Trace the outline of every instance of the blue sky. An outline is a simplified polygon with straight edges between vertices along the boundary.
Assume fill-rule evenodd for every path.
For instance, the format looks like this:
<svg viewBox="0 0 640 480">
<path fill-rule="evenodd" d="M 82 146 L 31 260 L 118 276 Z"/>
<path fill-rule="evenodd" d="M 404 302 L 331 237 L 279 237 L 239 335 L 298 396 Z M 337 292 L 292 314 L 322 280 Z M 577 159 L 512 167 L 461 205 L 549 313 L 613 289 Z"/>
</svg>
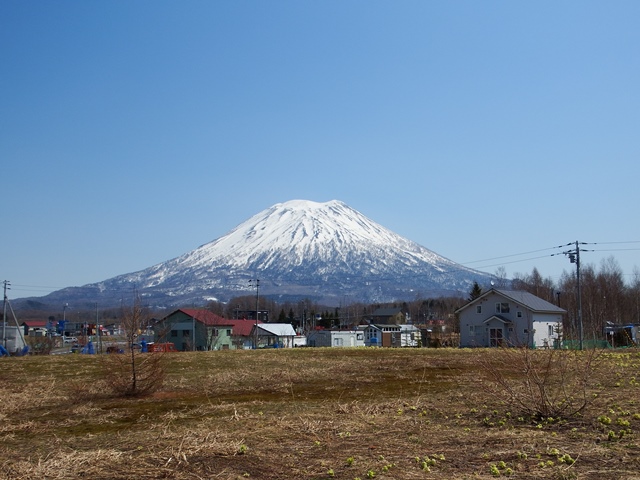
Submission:
<svg viewBox="0 0 640 480">
<path fill-rule="evenodd" d="M 0 280 L 12 281 L 11 298 L 38 295 L 63 287 L 90 283 L 146 268 L 189 251 L 224 234 L 250 216 L 274 204 L 292 199 L 341 200 L 384 226 L 452 260 L 493 273 L 501 263 L 509 273 L 530 273 L 533 267 L 554 279 L 573 266 L 552 247 L 575 241 L 591 242 L 581 260 L 596 265 L 613 254 L 629 281 L 640 262 L 639 182 L 640 124 L 640 2 L 543 1 L 537 2 L 487 1 L 117 1 L 102 2 L 6 0 L 0 3 L 0 156 L 2 168 L 2 234 L 0 240 Z"/>
</svg>

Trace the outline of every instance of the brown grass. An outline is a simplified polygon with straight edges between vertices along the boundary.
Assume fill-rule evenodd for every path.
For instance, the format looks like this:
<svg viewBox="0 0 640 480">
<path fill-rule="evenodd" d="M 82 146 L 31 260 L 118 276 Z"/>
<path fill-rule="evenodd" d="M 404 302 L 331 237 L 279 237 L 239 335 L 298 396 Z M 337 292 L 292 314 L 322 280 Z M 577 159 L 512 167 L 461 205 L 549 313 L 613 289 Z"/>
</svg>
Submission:
<svg viewBox="0 0 640 480">
<path fill-rule="evenodd" d="M 163 389 L 145 398 L 117 398 L 104 387 L 100 357 L 76 355 L 1 359 L 0 378 L 0 474 L 1 478 L 186 479 L 293 479 L 421 479 L 436 478 L 469 479 L 495 478 L 490 468 L 501 477 L 532 479 L 640 479 L 640 450 L 637 433 L 640 429 L 640 353 L 633 351 L 603 355 L 606 368 L 593 373 L 602 376 L 597 386 L 610 385 L 576 417 L 558 420 L 523 416 L 492 389 L 484 364 L 499 352 L 486 350 L 421 349 L 310 349 L 204 352 L 165 354 L 166 376 Z"/>
</svg>

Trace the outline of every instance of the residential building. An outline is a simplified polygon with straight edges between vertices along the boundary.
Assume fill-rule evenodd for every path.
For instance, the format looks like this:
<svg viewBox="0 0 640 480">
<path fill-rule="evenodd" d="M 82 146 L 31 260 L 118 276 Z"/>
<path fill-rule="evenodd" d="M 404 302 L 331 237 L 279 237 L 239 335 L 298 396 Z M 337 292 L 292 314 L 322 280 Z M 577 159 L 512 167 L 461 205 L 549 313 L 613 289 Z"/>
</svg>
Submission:
<svg viewBox="0 0 640 480">
<path fill-rule="evenodd" d="M 293 348 L 295 344 L 295 340 L 297 336 L 296 332 L 291 324 L 277 323 L 261 323 L 254 326 L 251 332 L 251 336 L 257 338 L 257 344 L 258 348 Z"/>
<path fill-rule="evenodd" d="M 364 329 L 365 339 L 365 346 L 398 347 L 401 345 L 400 336 L 401 329 L 400 325 L 380 325 L 370 324 Z"/>
<path fill-rule="evenodd" d="M 459 317 L 460 327 L 460 347 L 471 347 L 526 346 L 533 348 L 557 348 L 562 338 L 562 320 L 565 310 L 528 292 L 491 289 L 472 300 L 456 311 Z"/>
<path fill-rule="evenodd" d="M 205 309 L 178 309 L 160 320 L 154 327 L 154 342 L 172 342 L 179 351 L 202 350 L 217 350 L 253 348 L 252 331 L 256 324 L 256 320 L 232 320 L 221 317 Z"/>
<path fill-rule="evenodd" d="M 379 308 L 372 313 L 370 317 L 370 323 L 378 325 L 396 325 L 408 323 L 405 315 L 399 307 L 394 307 L 392 308 Z"/>
<path fill-rule="evenodd" d="M 311 347 L 356 347 L 365 346 L 364 335 L 364 331 L 354 330 L 314 330 L 308 334 L 307 345 Z"/>
</svg>

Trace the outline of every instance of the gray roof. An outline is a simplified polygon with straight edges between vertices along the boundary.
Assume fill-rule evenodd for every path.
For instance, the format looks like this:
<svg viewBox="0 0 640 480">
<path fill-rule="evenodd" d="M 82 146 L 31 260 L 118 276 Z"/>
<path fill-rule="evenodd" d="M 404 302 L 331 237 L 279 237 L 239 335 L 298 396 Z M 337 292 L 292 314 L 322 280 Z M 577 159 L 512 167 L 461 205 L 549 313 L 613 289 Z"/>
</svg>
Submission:
<svg viewBox="0 0 640 480">
<path fill-rule="evenodd" d="M 547 301 L 528 292 L 524 291 L 494 290 L 498 293 L 528 308 L 533 311 L 540 312 L 552 312 L 563 313 L 567 311 Z"/>
<path fill-rule="evenodd" d="M 457 311 L 460 311 L 472 305 L 481 299 L 492 293 L 496 293 L 512 301 L 521 305 L 534 312 L 557 313 L 565 313 L 567 311 L 547 301 L 528 292 L 524 291 L 490 289 L 475 299 L 469 302 Z"/>
</svg>

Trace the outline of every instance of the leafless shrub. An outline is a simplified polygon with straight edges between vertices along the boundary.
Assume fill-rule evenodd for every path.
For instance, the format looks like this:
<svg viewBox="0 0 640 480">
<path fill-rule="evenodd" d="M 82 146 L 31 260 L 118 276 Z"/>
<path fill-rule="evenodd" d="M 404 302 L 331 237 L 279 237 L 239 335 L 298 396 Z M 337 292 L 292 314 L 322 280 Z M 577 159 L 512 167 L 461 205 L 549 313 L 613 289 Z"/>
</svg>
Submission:
<svg viewBox="0 0 640 480">
<path fill-rule="evenodd" d="M 505 348 L 490 352 L 482 361 L 483 370 L 491 382 L 489 386 L 490 392 L 519 410 L 521 414 L 533 417 L 569 418 L 578 415 L 597 399 L 600 392 L 605 388 L 602 382 L 602 376 L 598 375 L 603 367 L 601 352 L 594 349 L 586 351 L 549 349 L 545 350 L 533 350 L 526 348 Z"/>
<path fill-rule="evenodd" d="M 134 351 L 127 354 L 110 354 L 102 356 L 104 378 L 106 386 L 111 393 L 117 396 L 141 396 L 148 395 L 157 391 L 162 387 L 165 376 L 165 369 L 163 361 L 163 354 L 159 352 L 149 353 L 141 353 Z"/>
<path fill-rule="evenodd" d="M 132 308 L 123 310 L 122 326 L 124 330 L 126 343 L 123 354 L 117 353 L 110 353 L 102 357 L 104 378 L 111 393 L 120 396 L 141 396 L 150 394 L 156 391 L 162 386 L 165 376 L 165 370 L 163 362 L 163 353 L 159 352 L 149 353 L 141 353 L 134 346 L 138 333 L 146 324 L 148 313 L 140 304 L 136 297 Z"/>
<path fill-rule="evenodd" d="M 26 336 L 25 339 L 26 343 L 29 347 L 30 354 L 39 355 L 49 355 L 55 345 L 55 341 L 53 337 L 39 336 Z"/>
</svg>

